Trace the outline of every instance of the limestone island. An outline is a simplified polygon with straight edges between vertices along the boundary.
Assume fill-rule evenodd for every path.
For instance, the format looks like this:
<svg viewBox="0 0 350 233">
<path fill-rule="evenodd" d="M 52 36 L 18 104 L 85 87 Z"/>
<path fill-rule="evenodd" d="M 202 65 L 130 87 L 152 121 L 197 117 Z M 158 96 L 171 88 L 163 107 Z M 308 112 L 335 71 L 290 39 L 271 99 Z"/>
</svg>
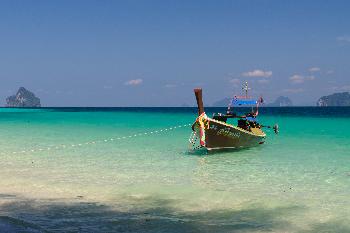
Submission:
<svg viewBox="0 0 350 233">
<path fill-rule="evenodd" d="M 6 99 L 6 107 L 41 107 L 40 99 L 34 95 L 35 94 L 31 92 L 23 87 L 20 87 L 16 94 L 8 97 Z"/>
<path fill-rule="evenodd" d="M 317 102 L 317 106 L 321 107 L 334 106 L 350 106 L 350 93 L 348 92 L 344 92 L 342 93 L 335 93 L 331 95 L 321 97 Z"/>
</svg>

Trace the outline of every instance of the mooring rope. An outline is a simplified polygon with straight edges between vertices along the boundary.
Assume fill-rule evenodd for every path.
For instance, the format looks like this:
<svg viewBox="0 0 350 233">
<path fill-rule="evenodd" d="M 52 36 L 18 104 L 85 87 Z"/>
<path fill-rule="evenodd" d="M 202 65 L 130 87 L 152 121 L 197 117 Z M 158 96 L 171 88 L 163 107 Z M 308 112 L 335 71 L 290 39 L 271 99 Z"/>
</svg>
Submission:
<svg viewBox="0 0 350 233">
<path fill-rule="evenodd" d="M 87 145 L 91 145 L 104 142 L 110 142 L 127 139 L 141 136 L 157 134 L 164 132 L 166 132 L 177 129 L 190 126 L 193 124 L 189 124 L 179 125 L 167 128 L 152 131 L 140 133 L 135 134 L 126 136 L 111 138 L 100 140 L 96 140 L 92 141 L 73 144 L 63 144 L 44 147 L 30 149 L 22 150 L 18 151 L 8 152 L 7 153 L 3 152 L 0 153 L 1 155 L 14 154 L 23 154 L 30 153 L 47 151 L 63 149 L 69 148 L 80 147 Z"/>
</svg>

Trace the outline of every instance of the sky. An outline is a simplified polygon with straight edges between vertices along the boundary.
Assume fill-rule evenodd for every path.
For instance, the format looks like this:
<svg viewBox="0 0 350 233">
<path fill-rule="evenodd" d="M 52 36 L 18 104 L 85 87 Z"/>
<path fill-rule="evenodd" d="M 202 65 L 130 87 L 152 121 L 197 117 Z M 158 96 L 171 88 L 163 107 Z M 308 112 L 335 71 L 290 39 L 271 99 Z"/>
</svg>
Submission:
<svg viewBox="0 0 350 233">
<path fill-rule="evenodd" d="M 15 93 L 19 87 L 23 86 L 32 91 L 40 98 L 43 106 L 178 106 L 195 104 L 193 88 L 202 86 L 205 106 L 224 98 L 241 93 L 242 84 L 248 80 L 252 95 L 262 95 L 267 102 L 272 102 L 279 96 L 287 96 L 297 105 L 314 105 L 319 97 L 337 92 L 350 91 L 350 1 L 285 1 L 251 0 L 219 1 L 150 0 L 110 1 L 105 0 L 85 1 L 3 0 L 0 5 L 0 105 L 4 105 L 6 97 Z"/>
</svg>

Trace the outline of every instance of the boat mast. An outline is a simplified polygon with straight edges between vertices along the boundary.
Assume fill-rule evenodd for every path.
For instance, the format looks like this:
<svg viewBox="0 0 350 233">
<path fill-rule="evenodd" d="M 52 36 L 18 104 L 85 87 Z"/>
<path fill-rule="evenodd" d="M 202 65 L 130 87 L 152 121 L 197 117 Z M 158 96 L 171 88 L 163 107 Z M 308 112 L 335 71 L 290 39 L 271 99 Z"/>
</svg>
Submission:
<svg viewBox="0 0 350 233">
<path fill-rule="evenodd" d="M 248 99 L 249 98 L 248 95 L 248 90 L 252 89 L 248 87 L 248 83 L 246 80 L 244 87 L 243 85 L 242 90 L 246 91 L 245 92 L 245 98 Z M 254 109 L 252 105 L 252 112 L 254 112 Z"/>
<path fill-rule="evenodd" d="M 243 85 L 242 90 L 244 90 L 246 95 L 246 99 L 248 99 L 248 90 L 252 89 L 248 87 L 248 83 L 246 80 L 244 87 Z"/>
<path fill-rule="evenodd" d="M 248 99 L 248 90 L 252 89 L 248 87 L 248 82 L 246 81 L 244 86 L 242 88 L 243 91 L 245 91 L 245 98 Z M 231 100 L 228 106 L 227 113 L 230 113 L 231 105 L 234 98 L 236 98 L 236 96 L 234 96 Z"/>
<path fill-rule="evenodd" d="M 194 91 L 196 98 L 198 111 L 198 115 L 202 115 L 200 114 L 204 113 L 204 107 L 202 97 L 202 89 L 200 88 L 195 88 Z"/>
</svg>

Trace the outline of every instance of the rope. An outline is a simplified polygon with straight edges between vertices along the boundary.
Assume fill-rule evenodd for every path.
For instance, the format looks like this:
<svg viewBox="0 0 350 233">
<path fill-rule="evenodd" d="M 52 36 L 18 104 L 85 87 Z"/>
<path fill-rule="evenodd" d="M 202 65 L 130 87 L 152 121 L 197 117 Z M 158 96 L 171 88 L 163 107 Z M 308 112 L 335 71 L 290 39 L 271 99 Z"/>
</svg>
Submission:
<svg viewBox="0 0 350 233">
<path fill-rule="evenodd" d="M 204 146 L 200 145 L 200 143 L 197 143 L 198 138 L 199 139 L 197 135 L 196 131 L 192 131 L 192 133 L 190 135 L 189 141 L 189 145 L 188 149 L 193 151 L 196 150 L 200 149 Z"/>
<path fill-rule="evenodd" d="M 185 125 L 180 125 L 162 129 L 158 130 L 141 133 L 121 137 L 104 139 L 102 140 L 98 140 L 80 143 L 74 144 L 64 144 L 45 147 L 24 150 L 9 152 L 8 153 L 2 152 L 0 153 L 1 155 L 12 154 L 24 154 L 29 153 L 46 151 L 64 149 L 68 148 L 81 147 L 85 145 L 92 145 L 97 143 L 108 142 L 116 141 L 126 139 L 142 136 L 154 134 L 158 134 L 163 132 L 167 132 L 173 130 L 184 127 L 190 126 L 193 124 L 183 124 Z"/>
</svg>

